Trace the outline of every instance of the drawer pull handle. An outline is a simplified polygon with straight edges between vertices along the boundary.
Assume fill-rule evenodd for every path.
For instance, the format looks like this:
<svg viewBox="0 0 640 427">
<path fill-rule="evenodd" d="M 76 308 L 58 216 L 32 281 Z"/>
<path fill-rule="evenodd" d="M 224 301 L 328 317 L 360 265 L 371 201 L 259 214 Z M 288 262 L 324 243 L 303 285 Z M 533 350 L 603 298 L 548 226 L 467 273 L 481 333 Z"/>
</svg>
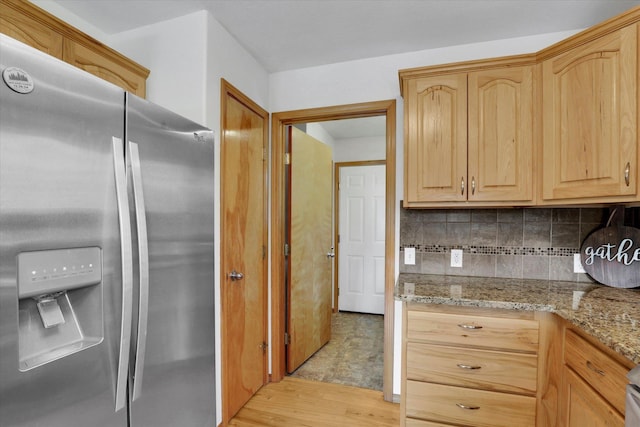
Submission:
<svg viewBox="0 0 640 427">
<path fill-rule="evenodd" d="M 483 327 L 478 325 L 460 324 L 457 326 L 463 329 L 476 330 L 482 329 Z"/>
<path fill-rule="evenodd" d="M 476 365 L 458 364 L 457 365 L 460 369 L 471 370 L 476 370 L 481 369 L 481 366 Z"/>
<path fill-rule="evenodd" d="M 462 409 L 471 410 L 477 410 L 481 408 L 478 406 L 471 406 L 460 403 L 456 403 L 456 407 L 457 406 Z"/>
<path fill-rule="evenodd" d="M 605 376 L 605 371 L 602 370 L 595 367 L 591 361 L 587 361 L 586 364 L 588 368 L 589 369 L 598 374 L 598 375 Z"/>
</svg>

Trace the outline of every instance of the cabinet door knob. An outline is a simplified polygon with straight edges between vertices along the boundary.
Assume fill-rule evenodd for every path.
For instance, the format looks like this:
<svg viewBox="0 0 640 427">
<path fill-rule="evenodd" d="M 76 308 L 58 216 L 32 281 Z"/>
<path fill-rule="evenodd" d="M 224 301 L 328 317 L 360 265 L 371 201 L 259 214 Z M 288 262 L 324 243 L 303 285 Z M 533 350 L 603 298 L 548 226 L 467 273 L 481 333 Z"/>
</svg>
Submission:
<svg viewBox="0 0 640 427">
<path fill-rule="evenodd" d="M 464 177 L 461 177 L 461 195 L 464 195 L 465 184 Z"/>
<path fill-rule="evenodd" d="M 630 162 L 627 162 L 624 173 L 625 182 L 626 186 L 629 186 L 630 184 Z"/>
<path fill-rule="evenodd" d="M 472 191 L 472 195 L 476 194 L 475 193 L 476 184 L 475 177 L 472 177 L 472 181 L 471 185 Z"/>
</svg>

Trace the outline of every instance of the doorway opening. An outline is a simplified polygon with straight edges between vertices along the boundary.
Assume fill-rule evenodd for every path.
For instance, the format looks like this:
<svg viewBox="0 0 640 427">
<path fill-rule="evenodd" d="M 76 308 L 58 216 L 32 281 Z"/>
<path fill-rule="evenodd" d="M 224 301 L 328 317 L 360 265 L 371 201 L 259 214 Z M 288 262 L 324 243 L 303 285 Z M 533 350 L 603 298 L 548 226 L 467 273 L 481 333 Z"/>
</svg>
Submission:
<svg viewBox="0 0 640 427">
<path fill-rule="evenodd" d="M 385 180 L 386 130 L 385 115 L 296 125 L 296 129 L 289 131 L 289 152 L 287 181 L 289 245 L 287 277 L 288 297 L 288 320 L 287 372 L 293 377 L 347 385 L 383 391 L 385 236 Z M 305 151 L 314 147 L 313 155 L 304 155 Z M 330 158 L 323 162 L 321 153 L 326 153 Z M 309 342 L 309 335 L 315 336 L 315 342 Z"/>
<path fill-rule="evenodd" d="M 386 125 L 386 151 L 385 155 L 387 164 L 385 175 L 386 199 L 384 205 L 385 215 L 384 322 L 384 345 L 383 392 L 385 400 L 391 401 L 393 397 L 392 391 L 394 306 L 393 293 L 395 278 L 395 190 L 395 138 L 396 100 L 374 102 L 276 113 L 272 114 L 272 132 L 271 227 L 273 231 L 271 243 L 272 263 L 271 273 L 272 287 L 272 381 L 280 381 L 286 373 L 286 353 L 285 342 L 286 320 L 285 316 L 286 298 L 285 278 L 286 274 L 285 259 L 286 194 L 285 189 L 285 178 L 286 138 L 287 126 L 299 123 L 311 123 L 353 118 L 384 116 Z"/>
</svg>

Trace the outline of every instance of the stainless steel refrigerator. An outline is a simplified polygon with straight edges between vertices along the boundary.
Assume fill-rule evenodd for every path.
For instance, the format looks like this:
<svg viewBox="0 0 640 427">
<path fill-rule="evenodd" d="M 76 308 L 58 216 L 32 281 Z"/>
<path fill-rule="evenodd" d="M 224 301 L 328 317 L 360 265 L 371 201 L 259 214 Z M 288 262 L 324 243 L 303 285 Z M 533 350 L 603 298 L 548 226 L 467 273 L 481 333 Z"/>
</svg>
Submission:
<svg viewBox="0 0 640 427">
<path fill-rule="evenodd" d="M 211 131 L 14 40 L 0 34 L 0 295 L 0 424 L 4 427 L 24 426 L 69 427 L 215 426 L 214 331 L 214 201 L 213 140 Z M 180 82 L 180 66 L 176 66 L 176 81 Z"/>
</svg>

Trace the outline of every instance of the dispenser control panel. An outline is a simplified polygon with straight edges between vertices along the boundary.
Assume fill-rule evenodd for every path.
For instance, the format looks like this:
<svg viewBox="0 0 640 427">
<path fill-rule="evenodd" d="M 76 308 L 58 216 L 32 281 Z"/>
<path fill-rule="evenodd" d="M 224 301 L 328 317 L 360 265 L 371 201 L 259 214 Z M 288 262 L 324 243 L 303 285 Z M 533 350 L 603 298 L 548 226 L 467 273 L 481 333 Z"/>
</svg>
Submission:
<svg viewBox="0 0 640 427">
<path fill-rule="evenodd" d="M 102 262 L 101 249 L 97 247 L 82 247 L 84 248 L 61 249 L 26 252 L 18 254 L 18 293 L 20 298 L 34 297 L 96 284 L 102 281 Z"/>
</svg>

